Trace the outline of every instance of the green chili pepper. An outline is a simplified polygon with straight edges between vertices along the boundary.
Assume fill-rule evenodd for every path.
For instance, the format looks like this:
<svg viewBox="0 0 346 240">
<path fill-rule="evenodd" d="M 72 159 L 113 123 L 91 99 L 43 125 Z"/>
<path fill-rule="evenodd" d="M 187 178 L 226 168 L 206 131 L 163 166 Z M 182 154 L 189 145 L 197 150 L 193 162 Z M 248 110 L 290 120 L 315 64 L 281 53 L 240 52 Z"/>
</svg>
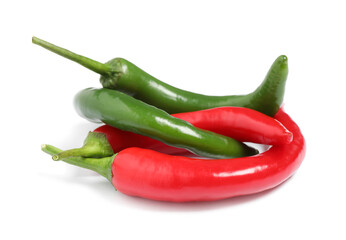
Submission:
<svg viewBox="0 0 346 240">
<path fill-rule="evenodd" d="M 211 132 L 194 127 L 192 124 L 177 118 L 173 117 L 164 111 L 118 91 L 104 88 L 100 89 L 88 88 L 78 93 L 74 100 L 74 104 L 77 111 L 82 117 L 94 122 L 102 122 L 120 129 L 144 135 L 161 141 L 169 145 L 185 148 L 198 155 L 213 158 L 223 158 L 247 156 L 257 154 L 258 151 L 236 140 Z"/>
<path fill-rule="evenodd" d="M 169 113 L 187 112 L 200 110 L 224 106 L 234 106 L 250 108 L 261 112 L 270 116 L 274 116 L 279 109 L 283 101 L 286 80 L 288 74 L 287 57 L 283 55 L 279 56 L 272 65 L 261 85 L 253 92 L 246 95 L 220 96 L 210 96 L 194 93 L 176 88 L 160 81 L 126 60 L 121 58 L 115 58 L 104 64 L 90 59 L 44 41 L 33 36 L 32 42 L 60 55 L 78 63 L 101 75 L 100 81 L 104 88 L 115 89 L 128 94 L 147 103 L 162 109 Z"/>
</svg>

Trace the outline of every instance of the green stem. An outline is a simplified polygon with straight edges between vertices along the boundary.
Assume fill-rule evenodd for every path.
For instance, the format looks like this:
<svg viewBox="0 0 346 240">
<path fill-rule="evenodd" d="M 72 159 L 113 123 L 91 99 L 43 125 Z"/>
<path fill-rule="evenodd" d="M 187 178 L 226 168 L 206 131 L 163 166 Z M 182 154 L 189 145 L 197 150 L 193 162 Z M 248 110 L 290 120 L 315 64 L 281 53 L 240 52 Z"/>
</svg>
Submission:
<svg viewBox="0 0 346 240">
<path fill-rule="evenodd" d="M 61 160 L 66 158 L 75 157 L 91 157 L 89 156 L 83 156 L 84 151 L 83 150 L 82 148 L 75 148 L 77 149 L 72 149 L 64 151 L 61 152 L 52 156 L 52 159 L 56 161 Z"/>
<path fill-rule="evenodd" d="M 67 158 L 72 157 L 92 157 L 99 158 L 106 157 L 110 156 L 114 154 L 113 150 L 107 139 L 105 134 L 103 133 L 93 132 L 89 132 L 87 137 L 84 142 L 84 145 L 80 148 L 72 149 L 60 152 L 61 153 L 56 154 L 53 156 L 53 160 L 58 160 Z"/>
<path fill-rule="evenodd" d="M 51 145 L 43 144 L 41 146 L 41 150 L 46 153 L 52 156 L 57 154 L 61 152 L 62 152 L 62 150 L 55 147 Z"/>
<path fill-rule="evenodd" d="M 111 66 L 99 62 L 83 56 L 72 52 L 66 49 L 59 47 L 36 37 L 32 37 L 32 42 L 44 48 L 66 58 L 78 63 L 91 70 L 102 75 L 110 75 L 111 73 Z"/>
<path fill-rule="evenodd" d="M 111 183 L 112 179 L 112 165 L 114 158 L 116 154 L 109 157 L 101 158 L 94 158 L 72 157 L 61 160 L 63 161 L 70 164 L 84 168 L 92 170 L 107 178 Z M 53 156 L 63 151 L 53 146 L 45 144 L 44 143 L 41 147 L 42 151 L 43 151 L 52 156 Z"/>
</svg>

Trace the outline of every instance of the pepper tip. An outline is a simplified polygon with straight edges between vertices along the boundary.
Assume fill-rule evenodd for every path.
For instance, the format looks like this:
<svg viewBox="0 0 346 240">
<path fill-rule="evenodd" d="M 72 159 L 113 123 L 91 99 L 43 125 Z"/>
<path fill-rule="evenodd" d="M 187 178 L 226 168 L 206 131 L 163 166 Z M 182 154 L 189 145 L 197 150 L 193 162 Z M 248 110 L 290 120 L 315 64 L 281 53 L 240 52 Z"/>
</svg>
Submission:
<svg viewBox="0 0 346 240">
<path fill-rule="evenodd" d="M 281 62 L 287 64 L 288 60 L 288 59 L 286 55 L 280 55 L 278 58 Z"/>
</svg>

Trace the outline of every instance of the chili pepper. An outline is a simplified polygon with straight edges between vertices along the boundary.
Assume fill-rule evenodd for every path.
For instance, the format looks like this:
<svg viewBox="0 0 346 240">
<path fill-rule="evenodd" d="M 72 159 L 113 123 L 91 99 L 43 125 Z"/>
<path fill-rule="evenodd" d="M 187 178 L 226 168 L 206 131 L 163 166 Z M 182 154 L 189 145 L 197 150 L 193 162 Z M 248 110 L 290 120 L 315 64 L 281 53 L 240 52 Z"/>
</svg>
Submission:
<svg viewBox="0 0 346 240">
<path fill-rule="evenodd" d="M 49 43 L 33 36 L 32 42 L 64 57 L 76 62 L 97 73 L 101 74 L 100 82 L 104 88 L 115 89 L 126 93 L 149 104 L 153 105 L 164 110 L 169 113 L 173 113 L 188 112 L 224 106 L 234 106 L 251 108 L 273 117 L 282 104 L 284 95 L 286 81 L 288 73 L 287 56 L 281 55 L 275 60 L 262 83 L 255 91 L 245 95 L 221 96 L 210 96 L 194 93 L 176 88 L 160 81 L 142 70 L 127 60 L 120 58 L 113 59 L 104 64 L 90 59 Z"/>
<path fill-rule="evenodd" d="M 294 122 L 282 109 L 274 116 L 294 135 L 291 143 L 284 145 L 273 146 L 267 151 L 255 156 L 232 159 L 222 159 L 211 161 L 200 159 L 196 159 L 179 156 L 173 156 L 142 148 L 128 148 L 110 157 L 102 158 L 88 158 L 76 157 L 61 159 L 68 163 L 93 170 L 106 177 L 118 191 L 128 195 L 156 200 L 177 202 L 196 201 L 209 201 L 256 193 L 272 188 L 280 184 L 290 177 L 299 167 L 305 155 L 306 146 L 304 138 L 299 128 Z M 61 150 L 49 145 L 43 145 L 42 150 L 51 155 L 58 154 Z"/>
<path fill-rule="evenodd" d="M 215 133 L 196 128 L 188 122 L 173 117 L 164 111 L 117 91 L 108 89 L 97 89 L 89 88 L 79 92 L 75 97 L 75 107 L 79 115 L 91 121 L 100 121 L 123 130 L 130 131 L 141 135 L 148 136 L 161 141 L 169 145 L 187 149 L 196 154 L 202 156 L 216 158 L 226 158 L 253 155 L 259 152 L 255 149 L 250 147 L 238 141 Z"/>
<path fill-rule="evenodd" d="M 186 121 L 199 128 L 217 133 L 230 137 L 242 142 L 251 142 L 269 145 L 276 145 L 287 144 L 292 141 L 292 133 L 287 130 L 280 122 L 266 115 L 251 109 L 238 107 L 221 107 L 217 108 L 192 112 L 173 114 L 172 116 Z M 126 148 L 135 147 L 145 148 L 168 154 L 181 155 L 186 155 L 186 149 L 172 147 L 154 139 L 126 131 L 121 130 L 108 125 L 104 125 L 94 130 L 96 132 L 105 134 L 114 152 L 118 152 Z"/>
</svg>

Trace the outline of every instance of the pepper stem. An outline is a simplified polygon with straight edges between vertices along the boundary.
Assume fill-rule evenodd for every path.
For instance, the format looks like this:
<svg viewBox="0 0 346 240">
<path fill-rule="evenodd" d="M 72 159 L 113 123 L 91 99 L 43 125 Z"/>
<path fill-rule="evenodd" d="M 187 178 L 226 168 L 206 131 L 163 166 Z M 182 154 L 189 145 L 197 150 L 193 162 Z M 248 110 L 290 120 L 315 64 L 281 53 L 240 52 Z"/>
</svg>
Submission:
<svg viewBox="0 0 346 240">
<path fill-rule="evenodd" d="M 102 75 L 110 75 L 111 71 L 111 66 L 99 62 L 83 56 L 72 52 L 66 49 L 59 47 L 36 37 L 32 37 L 32 42 L 48 50 L 66 58 L 78 63 L 87 68 L 93 71 Z"/>
<path fill-rule="evenodd" d="M 61 160 L 67 163 L 84 168 L 92 170 L 98 173 L 106 178 L 111 182 L 112 180 L 112 165 L 114 158 L 116 154 L 109 157 L 99 158 L 86 158 L 78 156 L 62 159 Z M 63 151 L 53 146 L 45 144 L 44 143 L 41 147 L 42 151 L 43 151 L 52 156 L 58 154 Z"/>
<path fill-rule="evenodd" d="M 89 132 L 87 137 L 84 142 L 83 146 L 81 148 L 77 148 L 64 151 L 58 153 L 53 155 L 53 160 L 57 160 L 64 159 L 72 157 L 82 157 L 91 158 L 89 157 L 101 158 L 111 156 L 114 154 L 113 150 L 106 137 L 104 133 L 93 132 Z"/>
</svg>

